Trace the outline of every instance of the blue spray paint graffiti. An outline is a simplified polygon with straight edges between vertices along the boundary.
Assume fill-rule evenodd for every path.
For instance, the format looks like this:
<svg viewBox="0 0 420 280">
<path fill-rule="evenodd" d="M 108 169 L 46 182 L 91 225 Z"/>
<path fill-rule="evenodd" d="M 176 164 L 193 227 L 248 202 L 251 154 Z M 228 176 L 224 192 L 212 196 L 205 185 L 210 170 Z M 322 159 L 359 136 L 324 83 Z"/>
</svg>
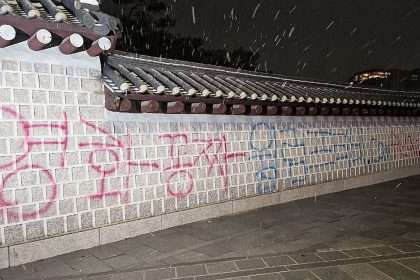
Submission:
<svg viewBox="0 0 420 280">
<path fill-rule="evenodd" d="M 297 187 L 307 184 L 308 176 L 318 173 L 326 173 L 339 169 L 344 169 L 348 170 L 353 167 L 367 167 L 388 160 L 390 152 L 389 145 L 384 141 L 371 136 L 378 133 L 368 133 L 360 128 L 351 127 L 345 128 L 332 128 L 328 129 L 312 128 L 302 123 L 285 125 L 276 130 L 273 124 L 259 123 L 252 126 L 250 141 L 251 153 L 250 159 L 263 161 L 267 159 L 272 159 L 273 165 L 264 166 L 256 172 L 257 188 L 258 193 L 264 193 L 277 191 L 277 181 L 279 177 L 286 180 L 286 187 Z M 259 186 L 266 181 L 275 182 L 275 188 L 266 188 Z M 264 132 L 266 137 L 262 139 L 255 136 L 260 136 Z M 322 182 L 332 178 L 321 178 Z"/>
<path fill-rule="evenodd" d="M 257 193 L 260 194 L 276 192 L 277 190 L 277 169 L 276 160 L 277 156 L 275 128 L 271 125 L 266 123 L 257 123 L 252 126 L 250 138 L 250 146 L 251 150 L 250 159 L 258 160 L 261 166 L 255 174 L 255 176 L 257 183 Z"/>
</svg>

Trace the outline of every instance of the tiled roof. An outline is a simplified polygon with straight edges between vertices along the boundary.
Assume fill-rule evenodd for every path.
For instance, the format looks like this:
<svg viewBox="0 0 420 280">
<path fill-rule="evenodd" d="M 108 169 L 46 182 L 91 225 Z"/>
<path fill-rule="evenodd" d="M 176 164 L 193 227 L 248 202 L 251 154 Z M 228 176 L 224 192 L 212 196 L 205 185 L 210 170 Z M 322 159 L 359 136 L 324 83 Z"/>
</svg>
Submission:
<svg viewBox="0 0 420 280">
<path fill-rule="evenodd" d="M 69 54 L 80 51 L 87 50 L 90 55 L 95 56 L 112 49 L 115 44 L 115 39 L 114 35 L 118 28 L 119 21 L 116 19 L 100 11 L 98 6 L 90 4 L 85 4 L 83 0 L 39 0 L 35 1 L 31 0 L 0 0 L 0 47 L 7 47 L 16 43 L 27 40 L 30 48 L 35 51 L 55 46 L 59 46 L 62 53 Z"/>
<path fill-rule="evenodd" d="M 256 106 L 262 114 L 271 112 L 277 114 L 281 108 L 273 108 L 283 106 L 304 107 L 305 114 L 309 112 L 305 109 L 311 108 L 319 113 L 332 108 L 339 110 L 340 114 L 349 110 L 350 115 L 357 108 L 374 111 L 394 107 L 416 108 L 420 107 L 420 92 L 404 92 L 357 88 L 345 85 L 300 80 L 262 73 L 250 72 L 207 65 L 134 55 L 121 52 L 117 52 L 108 57 L 104 70 L 105 80 L 112 95 L 124 99 L 143 101 L 155 100 L 159 102 L 181 102 L 185 105 L 195 102 L 202 103 L 236 105 L 235 109 L 242 104 L 242 109 L 233 112 L 247 114 L 253 112 L 245 106 Z M 191 111 L 178 105 L 179 110 Z M 206 112 L 212 113 L 212 109 L 206 108 Z M 229 113 L 228 107 L 224 112 Z"/>
</svg>

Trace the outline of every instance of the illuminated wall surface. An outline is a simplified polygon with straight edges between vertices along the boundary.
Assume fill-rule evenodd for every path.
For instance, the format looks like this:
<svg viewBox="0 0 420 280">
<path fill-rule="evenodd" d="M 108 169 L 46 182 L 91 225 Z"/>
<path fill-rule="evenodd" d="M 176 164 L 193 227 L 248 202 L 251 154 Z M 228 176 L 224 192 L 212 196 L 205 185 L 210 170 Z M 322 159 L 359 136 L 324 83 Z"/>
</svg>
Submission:
<svg viewBox="0 0 420 280">
<path fill-rule="evenodd" d="M 183 118 L 135 115 L 118 118 L 118 113 L 105 112 L 102 84 L 98 70 L 85 67 L 3 60 L 0 75 L 0 189 L 0 240 L 3 248 L 12 245 L 126 222 L 239 199 L 301 188 L 329 181 L 338 181 L 348 178 L 416 165 L 420 158 L 419 140 L 420 126 L 415 118 L 345 117 L 262 117 L 258 118 L 225 116 L 215 118 L 184 115 Z"/>
</svg>

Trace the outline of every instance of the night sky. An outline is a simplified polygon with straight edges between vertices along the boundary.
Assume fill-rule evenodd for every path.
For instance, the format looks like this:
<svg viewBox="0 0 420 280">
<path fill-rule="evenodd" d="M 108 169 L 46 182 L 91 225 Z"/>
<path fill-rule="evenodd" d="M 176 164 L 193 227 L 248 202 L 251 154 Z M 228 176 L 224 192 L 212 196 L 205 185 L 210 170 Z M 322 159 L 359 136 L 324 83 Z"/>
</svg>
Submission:
<svg viewBox="0 0 420 280">
<path fill-rule="evenodd" d="M 420 67 L 420 0 L 391 1 L 365 0 L 342 1 L 334 0 L 315 0 L 307 1 L 283 0 L 165 0 L 169 14 L 176 24 L 167 30 L 174 35 L 198 37 L 202 38 L 206 49 L 221 49 L 232 50 L 241 47 L 252 52 L 258 52 L 258 71 L 269 71 L 282 75 L 340 82 L 346 82 L 356 72 L 372 69 L 383 68 L 387 69 L 396 68 L 408 70 Z M 116 0 L 106 0 L 103 4 L 106 10 L 112 10 L 114 14 L 120 17 L 126 15 L 135 2 L 123 4 Z M 131 37 L 126 29 L 123 36 Z M 149 42 L 152 49 L 154 42 Z M 140 52 L 147 54 L 147 49 Z"/>
</svg>

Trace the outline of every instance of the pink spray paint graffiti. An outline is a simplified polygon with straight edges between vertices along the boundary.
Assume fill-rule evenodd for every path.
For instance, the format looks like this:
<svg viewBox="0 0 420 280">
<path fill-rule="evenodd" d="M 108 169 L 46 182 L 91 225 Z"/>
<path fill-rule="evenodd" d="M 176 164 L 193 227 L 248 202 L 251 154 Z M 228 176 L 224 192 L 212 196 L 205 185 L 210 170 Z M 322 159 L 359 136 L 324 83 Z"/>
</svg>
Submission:
<svg viewBox="0 0 420 280">
<path fill-rule="evenodd" d="M 99 142 L 83 142 L 79 143 L 79 148 L 85 148 L 87 147 L 92 149 L 89 154 L 89 158 L 88 162 L 91 168 L 100 175 L 99 192 L 88 196 L 92 199 L 97 200 L 109 196 L 120 196 L 122 202 L 126 203 L 129 202 L 128 191 L 111 191 L 106 190 L 106 178 L 115 174 L 121 166 L 121 160 L 120 151 L 126 151 L 127 165 L 128 166 L 124 180 L 123 186 L 125 190 L 129 188 L 130 175 L 134 167 L 149 167 L 153 169 L 159 169 L 160 167 L 158 163 L 146 162 L 137 162 L 132 160 L 131 153 L 131 136 L 127 134 L 128 145 L 103 128 L 102 128 L 91 122 L 81 119 L 82 123 L 88 127 L 102 134 L 106 137 L 105 143 Z M 95 162 L 95 155 L 102 152 L 109 153 L 112 163 L 110 167 L 106 167 L 106 164 L 99 164 Z"/>
<path fill-rule="evenodd" d="M 0 207 L 15 206 L 19 203 L 16 201 L 8 201 L 4 196 L 4 190 L 8 185 L 13 177 L 17 176 L 21 172 L 29 170 L 39 170 L 47 179 L 47 186 L 51 189 L 49 192 L 48 202 L 41 207 L 37 210 L 22 213 L 23 219 L 36 219 L 37 213 L 42 214 L 49 210 L 57 196 L 57 184 L 52 172 L 48 169 L 38 164 L 25 164 L 24 160 L 28 158 L 30 154 L 36 146 L 55 145 L 61 146 L 62 152 L 60 159 L 60 166 L 65 167 L 65 157 L 68 145 L 69 130 L 66 112 L 63 113 L 63 122 L 59 124 L 47 123 L 41 123 L 33 124 L 28 121 L 21 115 L 13 109 L 4 106 L 0 107 L 0 111 L 9 118 L 16 121 L 22 130 L 24 142 L 22 145 L 24 148 L 24 152 L 16 157 L 14 160 L 0 164 L 0 170 L 6 169 L 12 167 L 15 169 L 13 171 L 5 175 L 1 182 L 0 189 Z M 61 131 L 63 139 L 61 140 L 36 140 L 33 136 L 33 131 L 39 128 L 47 128 L 52 130 L 57 129 Z M 11 217 L 16 218 L 20 213 L 11 210 L 8 214 Z"/>
<path fill-rule="evenodd" d="M 192 168 L 200 166 L 201 161 L 209 174 L 214 170 L 222 179 L 223 188 L 227 191 L 228 185 L 228 163 L 234 159 L 247 156 L 244 152 L 228 152 L 228 142 L 224 134 L 218 137 L 199 139 L 193 139 L 185 133 L 159 135 L 168 145 L 168 160 L 164 161 L 172 163 L 165 167 L 159 161 L 139 160 L 133 158 L 132 138 L 130 134 L 124 135 L 115 135 L 95 122 L 81 119 L 81 124 L 93 132 L 94 136 L 89 140 L 78 140 L 77 147 L 81 150 L 86 150 L 86 156 L 83 164 L 87 164 L 89 169 L 98 175 L 98 181 L 94 192 L 85 196 L 92 200 L 100 200 L 110 196 L 119 197 L 121 203 L 130 203 L 129 189 L 134 172 L 144 168 L 153 171 L 162 171 L 166 176 L 165 186 L 169 196 L 184 197 L 193 191 L 195 183 Z M 2 106 L 0 111 L 6 119 L 17 124 L 23 143 L 19 148 L 24 149 L 18 152 L 9 160 L 0 162 L 0 169 L 3 173 L 0 184 L 0 208 L 8 208 L 8 217 L 12 219 L 35 219 L 50 209 L 56 202 L 58 198 L 58 186 L 55 174 L 56 170 L 68 168 L 66 156 L 69 148 L 69 123 L 65 111 L 61 121 L 29 121 L 12 108 Z M 18 210 L 21 203 L 5 193 L 14 187 L 13 181 L 17 181 L 22 172 L 36 171 L 43 180 L 39 179 L 46 195 L 38 208 L 34 207 L 33 210 Z M 58 147 L 59 161 L 55 169 L 49 169 L 41 162 L 33 162 L 31 156 L 32 152 L 40 152 L 35 149 L 49 146 Z M 181 190 L 174 188 L 174 183 L 179 177 L 186 180 L 186 187 Z M 115 186 L 110 185 L 112 177 L 122 177 L 122 184 Z M 45 138 L 45 131 L 37 131 L 43 129 L 48 131 L 49 138 Z M 188 148 L 193 145 L 198 147 L 193 151 Z M 179 152 L 182 145 L 184 152 Z M 40 138 L 36 135 L 44 135 Z M 175 142 L 181 142 L 181 146 Z"/>
<path fill-rule="evenodd" d="M 184 197 L 193 191 L 194 183 L 193 175 L 189 169 L 190 168 L 197 166 L 200 160 L 204 160 L 207 164 L 207 172 L 210 173 L 213 169 L 217 170 L 223 181 L 223 187 L 227 192 L 228 184 L 228 162 L 233 159 L 246 156 L 246 153 L 242 152 L 227 152 L 227 140 L 224 134 L 219 137 L 204 139 L 192 139 L 185 133 L 176 133 L 174 134 L 165 134 L 160 136 L 160 138 L 166 140 L 169 145 L 169 156 L 173 163 L 163 169 L 169 173 L 166 179 L 166 189 L 169 194 L 176 197 Z M 182 158 L 189 153 L 188 149 L 182 153 L 180 147 L 184 148 L 195 144 L 198 146 L 202 146 L 199 150 L 197 154 L 193 156 L 192 160 L 184 159 Z M 185 187 L 180 190 L 175 188 L 174 179 L 178 177 L 182 177 L 186 180 Z M 181 145 L 177 144 L 179 140 Z M 212 153 L 209 152 L 213 149 Z"/>
</svg>

